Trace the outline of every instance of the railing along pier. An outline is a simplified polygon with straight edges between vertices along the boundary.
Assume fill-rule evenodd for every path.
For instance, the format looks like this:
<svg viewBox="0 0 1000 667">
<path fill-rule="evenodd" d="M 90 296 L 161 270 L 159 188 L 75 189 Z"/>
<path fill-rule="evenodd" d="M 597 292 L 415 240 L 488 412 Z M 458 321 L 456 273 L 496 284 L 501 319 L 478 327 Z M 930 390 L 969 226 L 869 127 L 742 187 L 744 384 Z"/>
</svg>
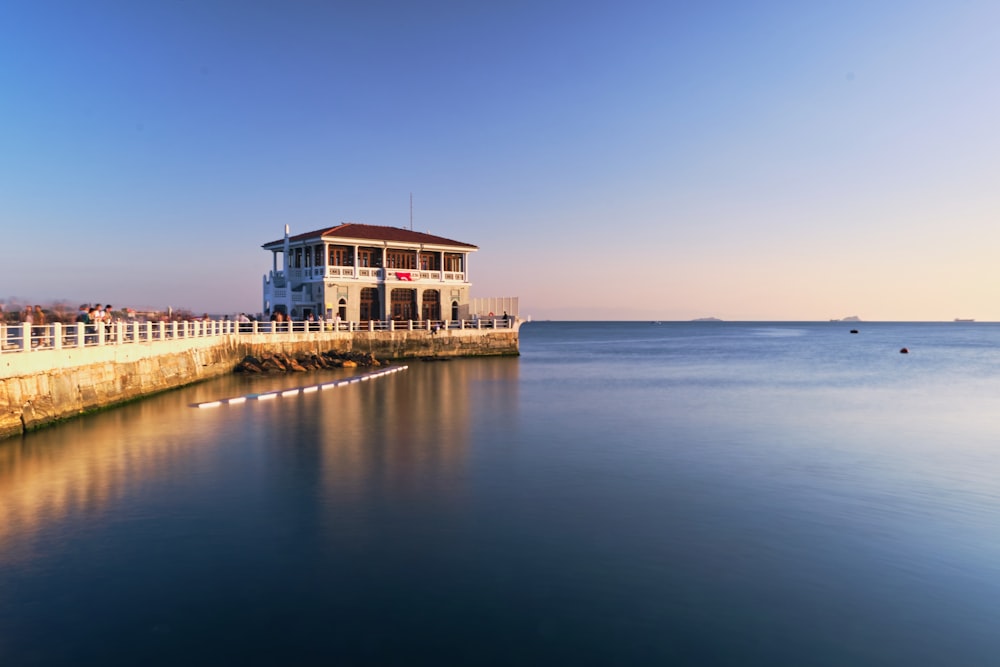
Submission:
<svg viewBox="0 0 1000 667">
<path fill-rule="evenodd" d="M 0 324 L 0 354 L 17 353 L 39 353 L 69 349 L 152 343 L 185 339 L 248 335 L 328 334 L 339 335 L 357 332 L 429 331 L 434 333 L 452 330 L 477 329 L 516 330 L 516 317 L 494 317 L 462 320 L 350 321 L 261 321 L 241 322 L 227 319 L 219 320 L 156 322 L 117 322 L 109 324 L 59 323 L 36 325 L 28 323 Z"/>
</svg>

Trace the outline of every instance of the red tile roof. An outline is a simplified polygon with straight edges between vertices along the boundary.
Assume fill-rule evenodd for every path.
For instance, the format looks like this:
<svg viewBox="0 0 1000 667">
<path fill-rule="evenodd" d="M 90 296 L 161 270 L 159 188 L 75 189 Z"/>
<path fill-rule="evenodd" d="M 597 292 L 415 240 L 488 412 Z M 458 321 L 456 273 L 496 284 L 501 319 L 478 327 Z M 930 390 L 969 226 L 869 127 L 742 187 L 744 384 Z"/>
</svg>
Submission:
<svg viewBox="0 0 1000 667">
<path fill-rule="evenodd" d="M 425 233 L 418 232 L 402 228 L 354 223 L 343 223 L 335 227 L 313 231 L 288 237 L 291 242 L 337 238 L 378 241 L 453 246 L 462 247 L 477 250 L 477 246 Z M 284 238 L 264 244 L 262 247 L 267 248 L 284 243 Z"/>
</svg>

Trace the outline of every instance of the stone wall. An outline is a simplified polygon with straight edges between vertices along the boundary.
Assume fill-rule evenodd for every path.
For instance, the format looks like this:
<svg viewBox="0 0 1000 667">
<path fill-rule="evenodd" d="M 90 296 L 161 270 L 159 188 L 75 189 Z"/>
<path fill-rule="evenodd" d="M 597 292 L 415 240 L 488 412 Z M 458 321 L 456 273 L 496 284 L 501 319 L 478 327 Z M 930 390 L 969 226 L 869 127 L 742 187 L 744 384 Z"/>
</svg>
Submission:
<svg viewBox="0 0 1000 667">
<path fill-rule="evenodd" d="M 400 359 L 426 357 L 515 356 L 519 354 L 518 330 L 467 330 L 427 331 L 358 332 L 237 335 L 93 348 L 8 354 L 0 356 L 0 438 L 10 437 L 51 423 L 229 373 L 247 355 L 262 357 L 274 354 L 298 355 L 319 354 L 327 351 L 371 353 L 380 359 Z"/>
</svg>

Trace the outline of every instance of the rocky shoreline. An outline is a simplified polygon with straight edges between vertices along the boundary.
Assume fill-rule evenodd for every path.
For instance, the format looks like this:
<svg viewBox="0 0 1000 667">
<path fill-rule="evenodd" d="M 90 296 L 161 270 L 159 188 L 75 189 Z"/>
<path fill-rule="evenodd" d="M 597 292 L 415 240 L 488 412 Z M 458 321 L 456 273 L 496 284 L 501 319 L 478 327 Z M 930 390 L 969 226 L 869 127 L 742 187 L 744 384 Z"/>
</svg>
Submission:
<svg viewBox="0 0 1000 667">
<path fill-rule="evenodd" d="M 283 373 L 304 372 L 323 369 L 338 368 L 373 367 L 389 365 L 389 361 L 380 361 L 373 354 L 330 352 L 317 355 L 302 355 L 295 357 L 282 354 L 271 355 L 263 358 L 258 358 L 248 355 L 236 365 L 234 371 L 238 373 L 258 374 L 263 373 Z"/>
</svg>

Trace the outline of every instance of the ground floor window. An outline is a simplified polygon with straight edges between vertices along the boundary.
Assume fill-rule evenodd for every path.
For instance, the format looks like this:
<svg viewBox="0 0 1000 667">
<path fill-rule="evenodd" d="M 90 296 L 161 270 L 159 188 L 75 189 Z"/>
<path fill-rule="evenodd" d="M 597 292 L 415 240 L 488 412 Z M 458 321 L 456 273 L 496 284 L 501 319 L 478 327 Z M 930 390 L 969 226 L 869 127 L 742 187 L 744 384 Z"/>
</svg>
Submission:
<svg viewBox="0 0 1000 667">
<path fill-rule="evenodd" d="M 440 294 L 438 290 L 425 290 L 422 295 L 422 320 L 441 320 L 441 315 Z"/>
<path fill-rule="evenodd" d="M 376 320 L 381 320 L 381 310 L 378 290 L 375 288 L 363 288 L 361 292 L 359 306 L 360 304 L 360 319 L 361 321 Z"/>
<path fill-rule="evenodd" d="M 416 290 L 395 288 L 390 293 L 391 315 L 392 319 L 398 321 L 406 321 L 415 319 L 416 313 L 416 299 L 415 301 Z"/>
</svg>

